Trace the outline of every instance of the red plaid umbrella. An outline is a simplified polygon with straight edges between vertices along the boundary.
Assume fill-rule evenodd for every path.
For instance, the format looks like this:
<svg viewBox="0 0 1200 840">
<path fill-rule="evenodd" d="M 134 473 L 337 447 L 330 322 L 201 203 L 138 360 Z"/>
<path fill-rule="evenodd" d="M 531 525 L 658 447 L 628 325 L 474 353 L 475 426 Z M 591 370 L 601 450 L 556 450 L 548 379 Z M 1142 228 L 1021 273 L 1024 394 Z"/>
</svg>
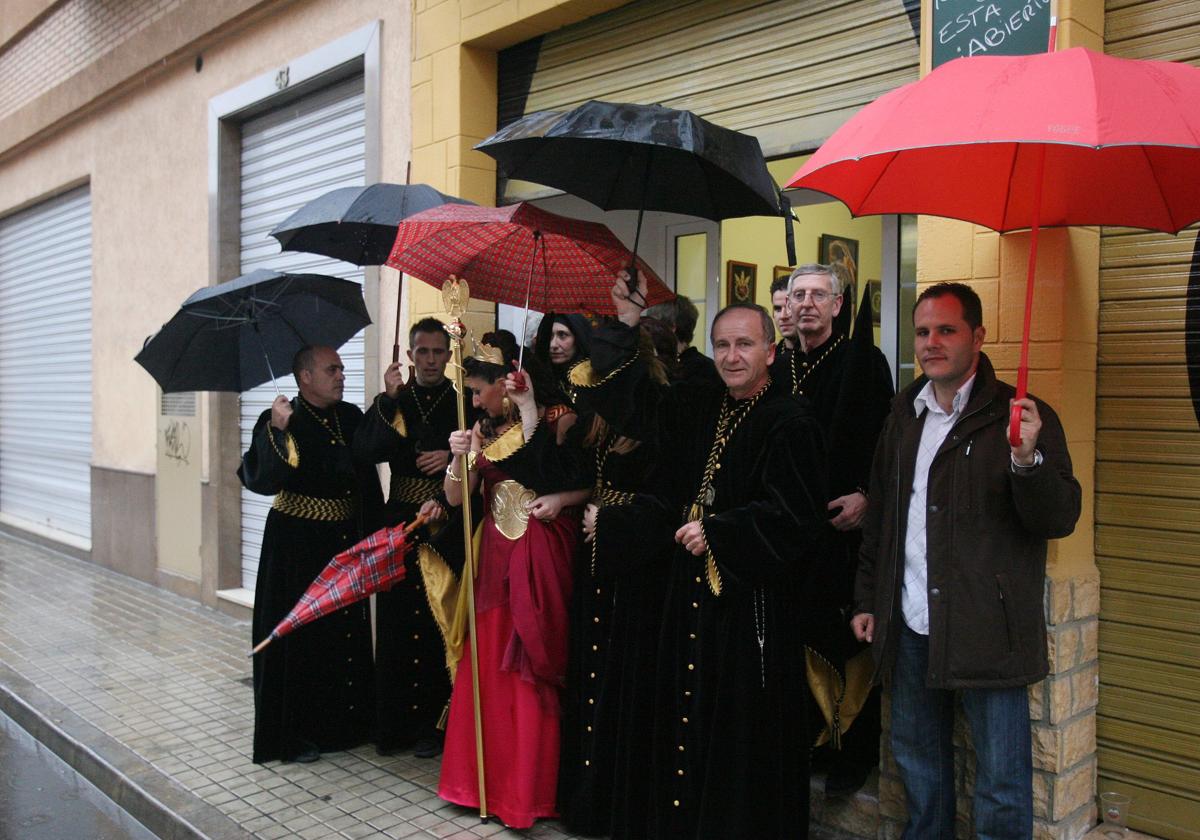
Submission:
<svg viewBox="0 0 1200 840">
<path fill-rule="evenodd" d="M 397 237 L 387 264 L 439 288 L 451 274 L 468 279 L 473 297 L 518 306 L 531 306 L 538 311 L 615 313 L 610 294 L 615 274 L 631 265 L 632 254 L 605 225 L 554 215 L 525 202 L 498 208 L 448 204 L 410 216 L 399 224 Z M 639 257 L 636 265 L 648 281 L 647 306 L 672 299 L 674 295 Z"/>
<path fill-rule="evenodd" d="M 410 525 L 380 529 L 333 558 L 308 588 L 290 612 L 280 621 L 267 638 L 254 647 L 252 654 L 259 652 L 273 640 L 281 637 L 316 619 L 361 600 L 404 579 L 406 574 L 403 558 L 410 544 L 408 534 L 425 520 L 418 516 Z"/>
</svg>

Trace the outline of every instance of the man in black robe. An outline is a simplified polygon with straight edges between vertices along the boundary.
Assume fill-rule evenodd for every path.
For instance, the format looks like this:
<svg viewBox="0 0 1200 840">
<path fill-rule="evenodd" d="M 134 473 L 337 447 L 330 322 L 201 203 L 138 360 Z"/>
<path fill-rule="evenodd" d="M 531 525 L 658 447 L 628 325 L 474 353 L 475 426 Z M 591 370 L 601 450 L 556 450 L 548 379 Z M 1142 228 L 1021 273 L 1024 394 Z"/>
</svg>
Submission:
<svg viewBox="0 0 1200 840">
<path fill-rule="evenodd" d="M 789 275 L 777 277 L 770 286 L 772 315 L 780 337 L 776 350 L 776 364 L 780 364 L 793 351 L 796 340 L 796 330 L 791 311 L 788 305 L 788 288 L 790 279 Z"/>
<path fill-rule="evenodd" d="M 408 357 L 414 369 L 406 386 L 399 363 L 392 363 L 384 373 L 385 390 L 375 398 L 353 443 L 357 458 L 371 463 L 388 462 L 391 476 L 385 519 L 388 526 L 412 521 L 423 504 L 431 499 L 443 501 L 442 479 L 450 457 L 447 438 L 458 428 L 458 396 L 444 372 L 450 357 L 449 338 L 440 320 L 425 317 L 410 328 Z M 410 555 L 407 578 L 376 596 L 375 704 L 375 741 L 380 754 L 390 754 L 414 745 L 417 757 L 433 757 L 441 753 L 442 733 L 436 726 L 451 692 L 440 633 L 432 616 L 416 556 Z"/>
<path fill-rule="evenodd" d="M 588 509 L 584 530 L 595 535 L 597 553 L 642 555 L 668 567 L 654 698 L 653 751 L 648 783 L 650 813 L 643 838 L 806 837 L 808 829 L 807 764 L 809 739 L 805 716 L 795 712 L 805 686 L 800 611 L 806 564 L 824 533 L 825 470 L 817 423 L 784 387 L 773 386 L 767 370 L 774 351 L 772 320 L 762 307 L 740 304 L 725 308 L 713 322 L 713 346 L 723 387 L 676 386 L 667 391 L 650 387 L 636 351 L 637 310 L 622 279 L 612 290 L 622 324 L 607 326 L 594 335 L 592 365 L 603 378 L 594 390 L 597 409 L 609 412 L 617 429 L 633 409 L 646 419 L 659 447 L 650 492 L 637 495 L 632 502 Z"/>
<path fill-rule="evenodd" d="M 677 361 L 670 371 L 671 381 L 675 383 L 698 384 L 720 387 L 721 381 L 713 361 L 692 345 L 699 316 L 696 306 L 686 297 L 677 296 L 674 300 L 645 309 L 644 316 L 662 321 L 673 329 L 677 343 Z"/>
<path fill-rule="evenodd" d="M 848 631 L 862 522 L 867 508 L 866 490 L 875 447 L 894 393 L 891 372 L 881 352 L 874 345 L 869 301 L 861 307 L 852 338 L 837 320 L 844 307 L 841 280 L 831 267 L 817 263 L 798 266 L 789 277 L 785 314 L 795 330 L 796 347 L 775 370 L 775 377 L 789 382 L 793 392 L 811 403 L 827 443 L 829 529 L 826 554 L 810 566 L 808 587 L 809 644 L 820 658 L 838 671 L 835 682 L 846 679 L 846 662 L 864 648 Z M 832 743 L 820 758 L 829 760 L 825 788 L 827 797 L 849 795 L 859 789 L 879 759 L 879 689 L 871 692 L 849 730 L 830 734 Z M 839 729 L 846 729 L 847 722 L 838 708 Z M 812 721 L 818 731 L 825 721 Z"/>
<path fill-rule="evenodd" d="M 300 393 L 292 402 L 282 395 L 259 417 L 237 475 L 251 492 L 276 496 L 265 525 L 253 609 L 252 644 L 266 638 L 332 558 L 377 527 L 383 500 L 373 466 L 353 459 L 351 444 L 363 418 L 360 408 L 342 401 L 345 370 L 337 353 L 330 347 L 307 347 L 298 352 L 292 366 Z M 253 761 L 316 761 L 320 752 L 353 748 L 368 739 L 371 720 L 371 638 L 367 603 L 363 601 L 329 614 L 273 642 L 254 658 L 255 723 Z"/>
</svg>

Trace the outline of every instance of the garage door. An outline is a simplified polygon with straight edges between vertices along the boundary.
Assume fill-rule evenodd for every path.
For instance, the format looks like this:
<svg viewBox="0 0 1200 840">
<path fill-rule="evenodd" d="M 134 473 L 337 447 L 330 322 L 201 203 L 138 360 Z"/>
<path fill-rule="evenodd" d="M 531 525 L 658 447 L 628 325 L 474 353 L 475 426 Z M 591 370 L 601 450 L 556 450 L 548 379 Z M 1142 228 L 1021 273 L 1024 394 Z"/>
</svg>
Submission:
<svg viewBox="0 0 1200 840">
<path fill-rule="evenodd" d="M 0 220 L 0 516 L 9 523 L 90 548 L 91 529 L 90 476 L 92 410 L 91 287 L 91 226 L 89 189 L 84 186 Z"/>
<path fill-rule="evenodd" d="M 355 266 L 316 255 L 299 253 L 279 253 L 279 245 L 267 232 L 302 205 L 330 189 L 364 184 L 364 117 L 363 79 L 360 75 L 324 89 L 242 124 L 241 173 L 241 269 L 243 273 L 259 268 L 327 274 L 362 282 L 362 271 Z M 242 489 L 242 586 L 254 590 L 264 524 L 272 499 Z M 340 349 L 347 377 L 344 399 L 362 406 L 364 386 L 363 337 L 361 333 Z M 254 423 L 277 395 L 271 383 L 267 384 L 241 395 L 240 421 L 243 451 L 248 447 Z M 280 389 L 288 396 L 295 395 L 295 383 L 289 371 L 277 371 Z"/>
<path fill-rule="evenodd" d="M 1200 838 L 1200 495 L 1200 430 L 1196 401 L 1200 380 L 1189 382 L 1189 365 L 1200 371 L 1200 266 L 1194 228 L 1177 237 L 1108 227 L 1102 236 L 1097 423 L 1096 555 L 1101 575 L 1100 690 L 1098 717 L 1099 789 L 1127 792 L 1133 797 L 1133 826 L 1154 835 L 1170 838 Z M 1106 49 L 1114 56 L 1200 62 L 1200 7 L 1193 0 L 1109 1 L 1106 10 Z"/>
<path fill-rule="evenodd" d="M 499 54 L 499 125 L 505 125 L 527 112 L 566 109 L 592 98 L 623 102 L 654 103 L 690 110 L 721 125 L 756 135 L 768 157 L 816 147 L 859 108 L 894 88 L 918 78 L 919 0 L 805 0 L 647 0 L 627 5 L 505 50 Z"/>
</svg>

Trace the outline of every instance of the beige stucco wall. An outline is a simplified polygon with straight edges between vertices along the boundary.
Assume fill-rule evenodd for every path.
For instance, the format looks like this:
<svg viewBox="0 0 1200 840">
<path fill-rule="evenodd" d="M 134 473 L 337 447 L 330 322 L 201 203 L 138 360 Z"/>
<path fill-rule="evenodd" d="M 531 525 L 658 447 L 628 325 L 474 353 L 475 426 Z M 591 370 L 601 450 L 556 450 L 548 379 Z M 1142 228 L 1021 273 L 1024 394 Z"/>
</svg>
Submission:
<svg viewBox="0 0 1200 840">
<path fill-rule="evenodd" d="M 203 71 L 195 72 L 192 53 L 101 109 L 0 165 L 0 215 L 84 181 L 90 181 L 93 222 L 93 466 L 148 473 L 155 470 L 155 422 L 157 391 L 152 379 L 132 360 L 146 336 L 155 331 L 190 293 L 209 282 L 208 100 L 372 22 L 381 21 L 381 180 L 403 181 L 410 145 L 410 10 L 407 4 L 386 0 L 313 1 L 276 5 L 276 11 L 204 51 Z"/>
<path fill-rule="evenodd" d="M 19 33 L 39 16 L 55 5 L 54 0 L 4 0 L 0 7 L 0 46 L 5 45 L 11 38 Z"/>
</svg>

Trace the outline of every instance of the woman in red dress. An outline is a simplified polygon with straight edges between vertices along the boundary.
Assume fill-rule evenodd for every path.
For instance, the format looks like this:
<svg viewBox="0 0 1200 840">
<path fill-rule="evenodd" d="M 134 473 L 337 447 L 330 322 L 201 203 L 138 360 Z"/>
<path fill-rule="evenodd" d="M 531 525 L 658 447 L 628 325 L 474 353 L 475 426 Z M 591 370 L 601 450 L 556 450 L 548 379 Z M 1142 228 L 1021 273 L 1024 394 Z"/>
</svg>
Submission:
<svg viewBox="0 0 1200 840">
<path fill-rule="evenodd" d="M 485 506 L 475 587 L 476 619 L 487 805 L 488 811 L 513 828 L 530 827 L 536 819 L 555 816 L 560 736 L 560 693 L 566 670 L 572 559 L 580 531 L 580 511 L 576 504 L 588 494 L 549 492 L 540 487 L 536 453 L 551 441 L 559 442 L 576 417 L 542 376 L 522 391 L 510 373 L 516 344 L 490 333 L 481 348 L 485 361 L 477 357 L 464 360 L 465 381 L 484 416 L 472 430 L 452 433 L 449 446 L 454 455 L 443 486 L 450 505 L 460 505 L 464 487 L 473 492 L 481 483 Z M 451 700 L 438 794 L 445 800 L 474 808 L 479 802 L 469 639 L 458 664 Z M 455 473 L 465 452 L 472 464 L 465 481 Z"/>
</svg>

